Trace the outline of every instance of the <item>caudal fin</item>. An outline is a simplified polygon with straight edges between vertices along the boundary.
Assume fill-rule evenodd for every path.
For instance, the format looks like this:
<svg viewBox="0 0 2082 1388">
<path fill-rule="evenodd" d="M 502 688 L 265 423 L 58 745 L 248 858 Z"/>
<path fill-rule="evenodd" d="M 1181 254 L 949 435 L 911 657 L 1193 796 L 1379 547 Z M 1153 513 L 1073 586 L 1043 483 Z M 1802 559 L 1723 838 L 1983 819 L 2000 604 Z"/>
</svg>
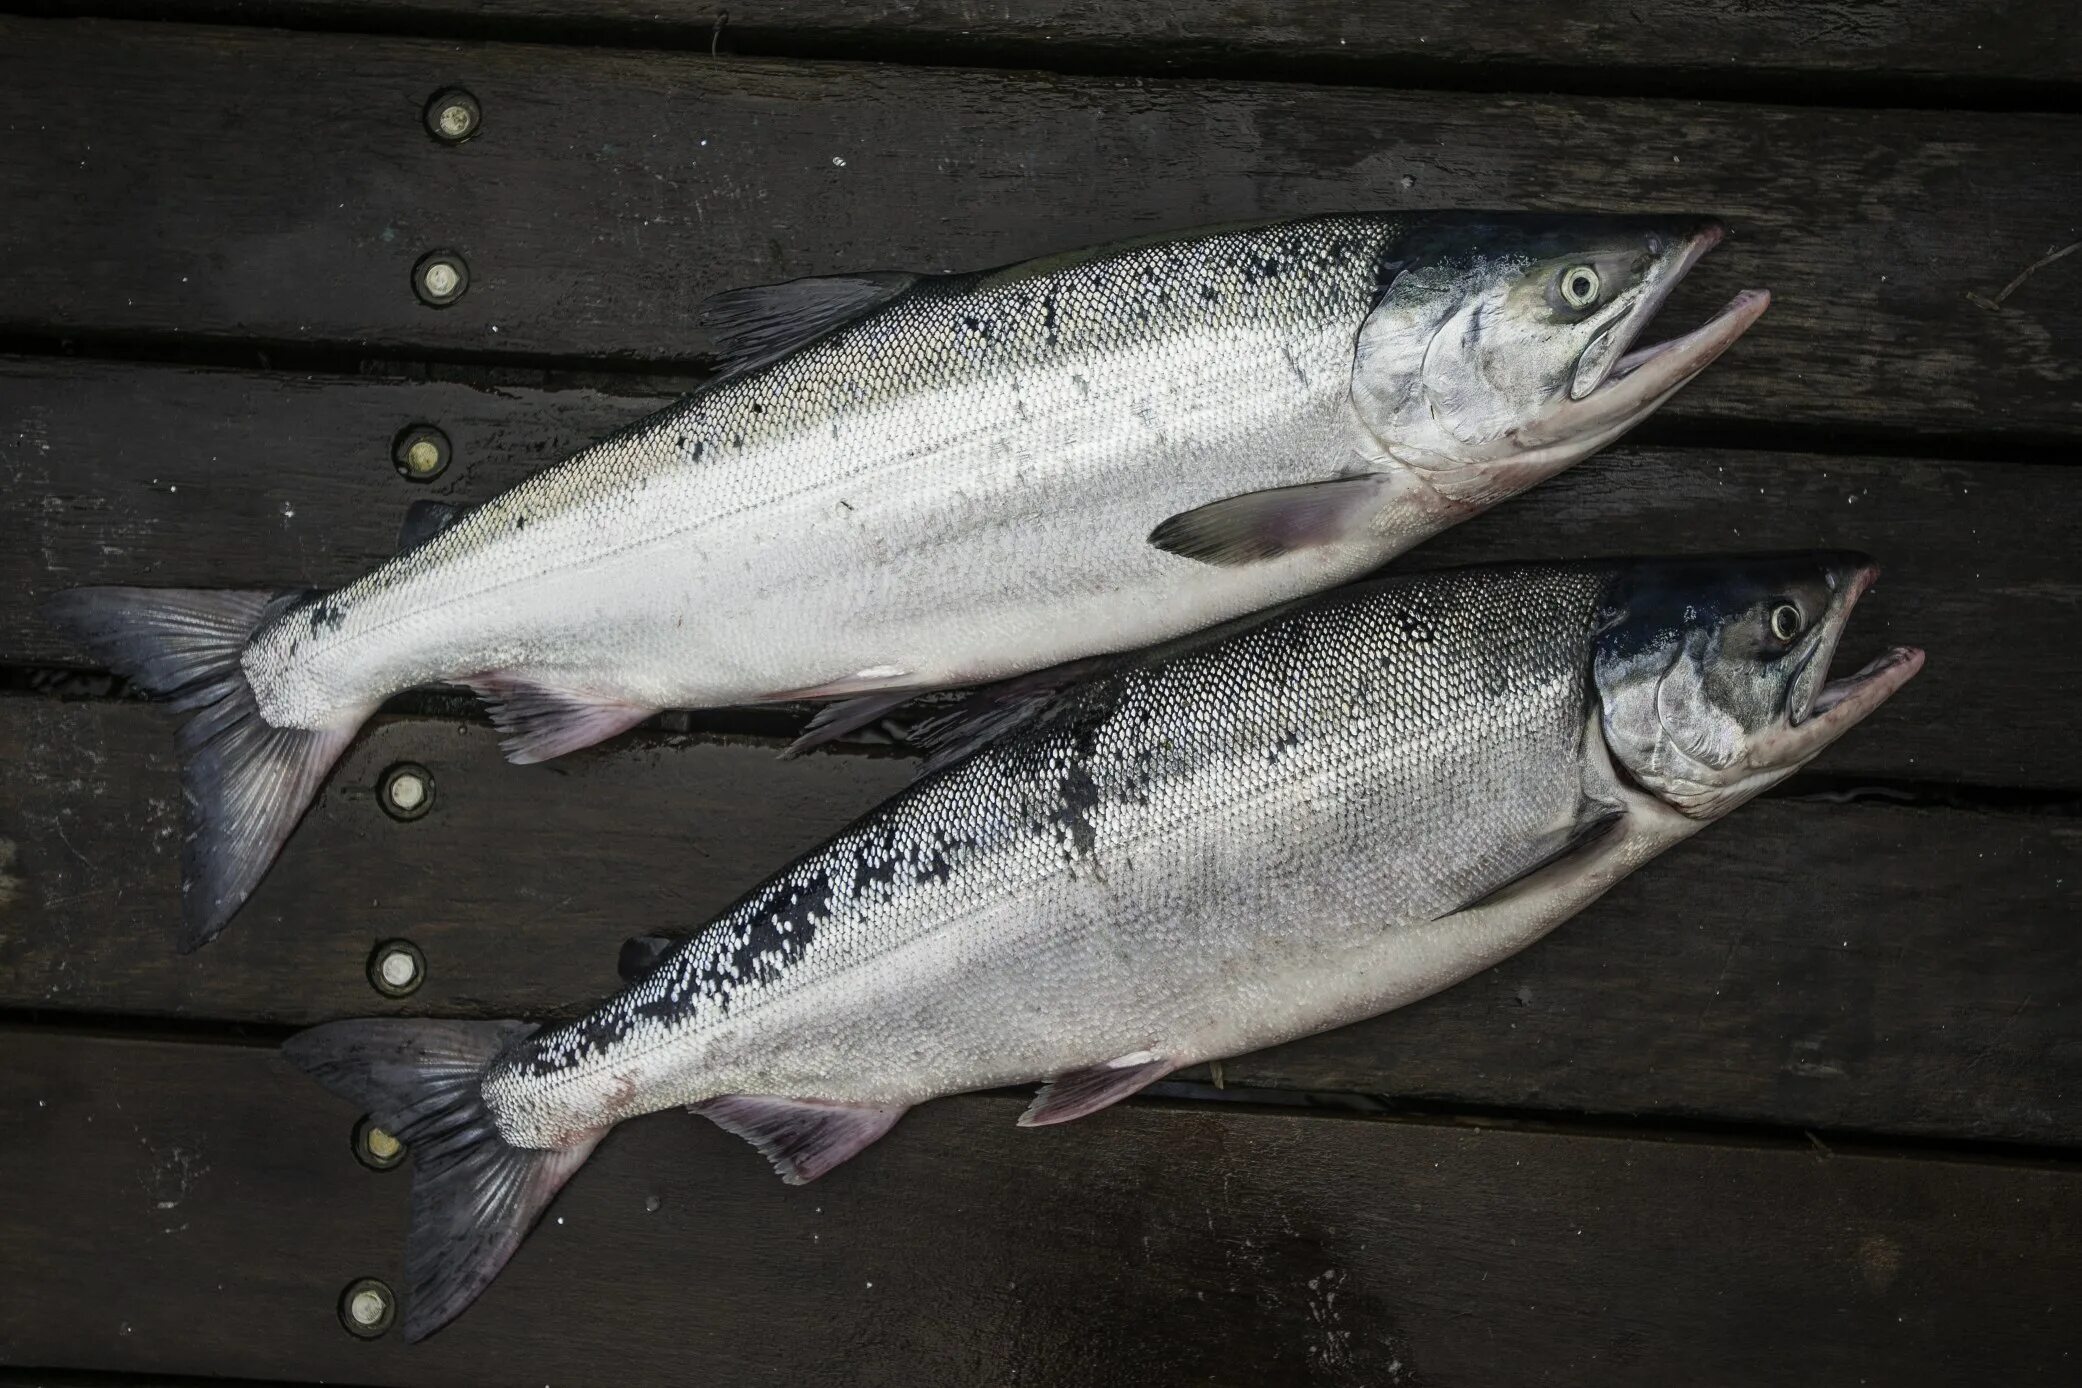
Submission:
<svg viewBox="0 0 2082 1388">
<path fill-rule="evenodd" d="M 255 631 L 302 595 L 292 592 L 88 587 L 57 593 L 43 604 L 45 619 L 71 631 L 114 670 L 192 716 L 179 735 L 187 823 L 182 856 L 182 952 L 193 950 L 216 936 L 258 884 L 358 728 L 359 717 L 340 728 L 309 730 L 271 727 L 261 716 L 240 660 Z"/>
<path fill-rule="evenodd" d="M 283 1044 L 283 1056 L 327 1087 L 367 1110 L 375 1124 L 407 1144 L 414 1170 L 408 1239 L 403 1335 L 417 1342 L 449 1322 L 475 1299 L 503 1267 L 559 1189 L 590 1155 L 600 1136 L 588 1136 L 569 1148 L 546 1150 L 513 1147 L 502 1137 L 482 1094 L 485 1070 L 507 1047 L 533 1033 L 533 1025 L 511 1021 L 358 1020 L 325 1024 L 303 1032 Z"/>
</svg>

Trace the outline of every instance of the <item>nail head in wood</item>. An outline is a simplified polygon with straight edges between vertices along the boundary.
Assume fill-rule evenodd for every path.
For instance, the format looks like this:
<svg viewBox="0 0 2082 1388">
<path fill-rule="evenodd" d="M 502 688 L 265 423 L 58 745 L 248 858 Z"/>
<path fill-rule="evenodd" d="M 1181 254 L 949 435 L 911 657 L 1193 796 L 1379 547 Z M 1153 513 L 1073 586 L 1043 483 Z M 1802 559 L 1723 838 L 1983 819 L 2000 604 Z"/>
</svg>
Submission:
<svg viewBox="0 0 2082 1388">
<path fill-rule="evenodd" d="M 424 255 L 415 266 L 413 277 L 414 291 L 423 302 L 434 307 L 445 307 L 459 300 L 467 289 L 469 281 L 468 267 L 460 255 L 452 251 L 438 250 Z"/>
<path fill-rule="evenodd" d="M 457 145 L 469 139 L 477 133 L 481 125 L 481 109 L 477 100 L 468 91 L 458 88 L 449 88 L 436 93 L 426 106 L 424 116 L 427 129 L 440 142 Z"/>
<path fill-rule="evenodd" d="M 379 798 L 386 813 L 399 821 L 411 821 L 425 816 L 432 807 L 434 796 L 431 774 L 417 763 L 402 762 L 393 765 L 384 772 L 379 785 Z"/>
<path fill-rule="evenodd" d="M 358 1162 L 373 1170 L 382 1171 L 393 1169 L 402 1163 L 406 1154 L 405 1144 L 375 1122 L 372 1116 L 364 1115 L 355 1126 L 353 1137 L 353 1149 Z"/>
<path fill-rule="evenodd" d="M 445 471 L 451 459 L 451 444 L 442 431 L 430 425 L 414 424 L 401 431 L 393 441 L 393 461 L 401 475 L 414 482 L 431 481 Z"/>
<path fill-rule="evenodd" d="M 361 1278 L 349 1284 L 340 1296 L 339 1313 L 342 1324 L 352 1334 L 363 1339 L 374 1339 L 387 1332 L 395 1320 L 396 1306 L 394 1294 L 385 1282 L 372 1278 Z"/>
<path fill-rule="evenodd" d="M 367 976 L 372 986 L 385 997 L 402 998 L 416 992 L 424 980 L 426 971 L 423 953 L 411 941 L 399 939 L 380 942 L 371 954 L 367 966 Z"/>
</svg>

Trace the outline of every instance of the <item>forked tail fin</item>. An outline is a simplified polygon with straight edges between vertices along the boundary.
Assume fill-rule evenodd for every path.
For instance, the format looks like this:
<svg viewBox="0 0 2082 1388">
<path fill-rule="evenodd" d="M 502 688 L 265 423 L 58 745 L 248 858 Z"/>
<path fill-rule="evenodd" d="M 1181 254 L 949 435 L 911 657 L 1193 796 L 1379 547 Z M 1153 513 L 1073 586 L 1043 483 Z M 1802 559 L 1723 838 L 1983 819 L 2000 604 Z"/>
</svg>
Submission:
<svg viewBox="0 0 2082 1388">
<path fill-rule="evenodd" d="M 506 1048 L 535 1031 L 529 1023 L 408 1020 L 359 1020 L 325 1024 L 303 1032 L 283 1044 L 284 1057 L 330 1089 L 367 1109 L 375 1124 L 407 1144 L 414 1170 L 407 1249 L 403 1335 L 417 1342 L 452 1320 L 478 1296 L 506 1263 L 559 1189 L 590 1155 L 601 1134 L 587 1136 L 568 1148 L 543 1150 L 514 1147 L 502 1137 L 481 1088 L 487 1068 Z"/>
<path fill-rule="evenodd" d="M 302 596 L 295 592 L 87 587 L 57 593 L 43 604 L 46 619 L 72 632 L 113 669 L 191 716 L 178 735 L 187 820 L 182 859 L 182 952 L 193 950 L 216 936 L 258 884 L 360 725 L 359 715 L 342 727 L 311 730 L 271 727 L 261 715 L 240 660 L 256 630 Z"/>
</svg>

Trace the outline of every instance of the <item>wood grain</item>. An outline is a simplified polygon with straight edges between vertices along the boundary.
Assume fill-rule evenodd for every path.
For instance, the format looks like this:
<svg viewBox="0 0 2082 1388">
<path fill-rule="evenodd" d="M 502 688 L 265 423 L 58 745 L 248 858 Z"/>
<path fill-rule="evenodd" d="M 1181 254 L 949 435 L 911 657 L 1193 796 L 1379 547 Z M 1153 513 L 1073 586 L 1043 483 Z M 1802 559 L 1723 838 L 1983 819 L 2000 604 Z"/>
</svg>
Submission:
<svg viewBox="0 0 2082 1388">
<path fill-rule="evenodd" d="M 254 899 L 219 941 L 191 957 L 174 955 L 179 795 L 165 720 L 142 705 L 0 700 L 0 896 L 0 1007 L 285 1025 L 378 1012 L 566 1018 L 614 989 L 617 948 L 632 933 L 690 930 L 906 780 L 908 761 L 849 753 L 776 763 L 772 746 L 646 737 L 536 768 L 507 766 L 486 727 L 433 720 L 386 719 L 352 751 Z M 2074 922 L 2082 916 L 2082 821 L 2057 818 L 1766 800 L 1649 867 L 1535 949 L 1414 1009 L 1224 1065 L 1231 1086 L 1372 1093 L 1469 1105 L 1719 1119 L 1809 1128 L 2075 1144 L 2082 1125 L 2082 973 L 2074 969 Z M 391 936 L 412 939 L 428 958 L 428 983 L 403 1005 L 379 998 L 364 977 L 371 948 Z M 387 766 L 407 759 L 431 769 L 435 810 L 411 824 L 386 818 L 372 790 Z"/>
<path fill-rule="evenodd" d="M 1671 321 L 1688 327 L 1742 285 L 1767 285 L 1779 297 L 1762 324 L 1672 407 L 1684 418 L 2054 440 L 2082 436 L 2082 257 L 2047 267 L 1994 311 L 1976 305 L 2045 253 L 2082 237 L 2082 117 L 1498 96 L 1223 82 L 1178 82 L 772 61 L 155 24 L 0 21 L 0 119 L 37 137 L 1 144 L 0 332 L 177 342 L 238 340 L 400 352 L 689 362 L 707 346 L 694 324 L 702 297 L 734 285 L 861 267 L 967 268 L 1134 235 L 1234 219 L 1356 207 L 1683 208 L 1725 215 L 1734 233 L 1670 305 Z M 451 83 L 469 87 L 485 108 L 484 133 L 460 147 L 438 145 L 419 124 L 429 94 Z M 422 307 L 408 289 L 413 263 L 435 247 L 461 251 L 472 267 L 469 293 L 445 310 Z"/>
<path fill-rule="evenodd" d="M 444 1385 L 593 1382 L 767 1382 L 821 1385 L 1174 1383 L 1491 1385 L 1537 1378 L 1553 1384 L 2070 1383 L 2082 1335 L 2071 1308 L 2074 1239 L 2082 1233 L 2082 1172 L 1815 1152 L 1811 1148 L 1636 1140 L 1134 1102 L 1060 1129 L 1016 1129 L 1017 1099 L 981 1096 L 926 1105 L 857 1160 L 805 1190 L 783 1187 L 746 1146 L 702 1121 L 674 1113 L 628 1124 L 600 1149 L 482 1301 L 421 1346 L 351 1339 L 335 1321 L 334 1299 L 354 1277 L 398 1278 L 409 1174 L 365 1172 L 348 1153 L 353 1113 L 263 1049 L 9 1034 L 0 1096 L 13 1136 L 0 1151 L 0 1261 L 11 1287 L 0 1307 L 0 1352 L 12 1360 L 133 1371 Z"/>
<path fill-rule="evenodd" d="M 1148 71 L 1302 63 L 1311 71 L 1363 83 L 1416 75 L 1493 85 L 1499 68 L 1518 78 L 1636 85 L 1647 79 L 1670 91 L 1689 81 L 1725 93 L 1805 75 L 1861 84 L 1891 78 L 1896 90 L 1953 92 L 1961 82 L 2021 96 L 2082 80 L 2082 41 L 2056 8 L 2031 0 L 1989 0 L 1967 7 L 1936 0 L 1746 0 L 1670 0 L 1649 8 L 1614 0 L 1575 0 L 1544 23 L 1521 3 L 1486 0 L 1354 5 L 1337 0 L 1174 0 L 1162 6 L 1109 5 L 1077 0 L 743 0 L 726 6 L 677 0 L 502 0 L 494 9 L 477 0 L 45 0 L 46 11 L 412 31 L 437 26 L 469 34 L 607 34 L 619 40 L 752 52 L 876 52 L 917 60 L 1018 62 L 1033 66 L 1104 61 Z"/>
<path fill-rule="evenodd" d="M 0 471 L 0 533 L 23 537 L 0 555 L 0 664 L 86 663 L 86 654 L 35 618 L 34 599 L 55 589 L 93 582 L 242 587 L 337 586 L 389 556 L 405 506 L 422 497 L 473 503 L 663 402 L 596 393 L 246 373 L 0 358 Z M 1409 567 L 1516 558 L 1842 546 L 1866 548 L 1884 561 L 1888 576 L 1854 621 L 1846 661 L 1903 641 L 1929 648 L 1932 662 L 1913 688 L 1825 763 L 1838 773 L 2020 787 L 2082 787 L 2082 745 L 2069 736 L 2070 708 L 2048 690 L 2082 686 L 2082 580 L 2071 566 L 2044 563 L 2044 540 L 2082 522 L 2082 471 L 2024 464 L 1958 463 L 1717 450 L 1622 447 L 1410 555 Z M 451 470 L 426 487 L 403 480 L 390 463 L 390 441 L 401 427 L 420 422 L 441 426 L 454 446 Z"/>
</svg>

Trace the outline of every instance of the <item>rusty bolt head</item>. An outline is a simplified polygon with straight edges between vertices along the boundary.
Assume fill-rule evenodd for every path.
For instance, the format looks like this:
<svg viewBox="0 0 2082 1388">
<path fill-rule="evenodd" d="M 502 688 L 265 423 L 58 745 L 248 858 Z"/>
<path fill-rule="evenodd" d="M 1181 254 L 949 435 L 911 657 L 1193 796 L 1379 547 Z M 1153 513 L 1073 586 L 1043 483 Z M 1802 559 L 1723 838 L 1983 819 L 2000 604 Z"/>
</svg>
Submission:
<svg viewBox="0 0 2082 1388">
<path fill-rule="evenodd" d="M 458 252 L 438 250 L 428 253 L 419 260 L 413 271 L 413 289 L 422 302 L 434 307 L 444 307 L 459 301 L 469 286 L 468 266 Z"/>
<path fill-rule="evenodd" d="M 423 817 L 431 810 L 434 799 L 434 790 L 431 776 L 427 769 L 415 763 L 403 762 L 393 765 L 384 772 L 379 784 L 379 799 L 386 813 L 399 821 L 410 821 Z"/>
<path fill-rule="evenodd" d="M 389 1330 L 396 1318 L 396 1298 L 386 1283 L 374 1278 L 361 1278 L 349 1284 L 342 1293 L 339 1302 L 339 1317 L 344 1327 L 358 1338 L 371 1339 L 379 1337 Z"/>
<path fill-rule="evenodd" d="M 364 1115 L 355 1125 L 353 1136 L 353 1150 L 357 1160 L 370 1169 L 380 1171 L 390 1170 L 401 1164 L 406 1154 L 405 1144 L 376 1123 L 372 1115 Z"/>
<path fill-rule="evenodd" d="M 451 460 L 451 444 L 442 431 L 430 425 L 414 424 L 399 432 L 393 440 L 393 462 L 400 474 L 413 482 L 430 482 L 444 471 Z"/>
<path fill-rule="evenodd" d="M 417 946 L 408 940 L 395 939 L 380 942 L 370 955 L 366 968 L 369 983 L 385 997 L 402 998 L 414 993 L 423 983 L 426 973 L 424 956 Z"/>
<path fill-rule="evenodd" d="M 423 114 L 428 132 L 443 143 L 458 144 L 469 139 L 477 133 L 481 125 L 481 109 L 475 97 L 461 88 L 449 88 L 436 93 L 429 101 Z"/>
</svg>

